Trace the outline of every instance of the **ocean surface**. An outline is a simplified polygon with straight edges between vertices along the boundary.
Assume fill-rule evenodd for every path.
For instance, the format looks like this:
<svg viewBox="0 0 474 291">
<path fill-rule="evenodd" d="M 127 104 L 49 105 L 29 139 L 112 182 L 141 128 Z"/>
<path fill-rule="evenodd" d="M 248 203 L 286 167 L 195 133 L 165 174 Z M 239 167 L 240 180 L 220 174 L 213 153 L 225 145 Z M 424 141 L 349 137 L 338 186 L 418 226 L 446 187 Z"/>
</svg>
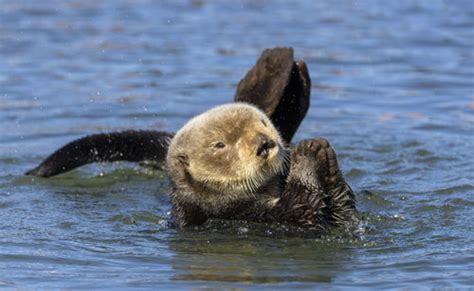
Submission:
<svg viewBox="0 0 474 291">
<path fill-rule="evenodd" d="M 349 288 L 474 287 L 474 1 L 275 1 L 186 1 L 116 0 L 16 1 L 0 0 L 0 287 L 27 288 L 171 288 L 220 287 L 286 289 L 301 288 Z M 59 147 L 72 140 L 89 134 L 132 129 L 178 130 L 189 118 L 214 106 L 231 101 L 237 84 L 265 48 L 277 46 L 293 46 L 296 58 L 306 60 L 313 83 L 310 109 L 294 140 L 322 136 L 333 144 L 347 179 L 357 196 L 362 221 L 354 235 L 338 230 L 319 236 L 307 232 L 289 233 L 274 227 L 231 222 L 183 231 L 167 227 L 170 206 L 167 194 L 168 181 L 165 173 L 131 163 L 93 164 L 47 180 L 22 175 Z"/>
</svg>

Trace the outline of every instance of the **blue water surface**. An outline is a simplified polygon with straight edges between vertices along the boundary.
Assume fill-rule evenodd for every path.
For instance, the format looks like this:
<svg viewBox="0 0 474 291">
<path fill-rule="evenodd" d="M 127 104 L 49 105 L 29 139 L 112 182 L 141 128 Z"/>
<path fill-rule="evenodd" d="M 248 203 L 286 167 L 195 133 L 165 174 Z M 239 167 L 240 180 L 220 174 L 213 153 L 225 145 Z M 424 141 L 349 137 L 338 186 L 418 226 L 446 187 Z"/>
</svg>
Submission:
<svg viewBox="0 0 474 291">
<path fill-rule="evenodd" d="M 168 288 L 225 287 L 282 289 L 305 288 L 338 288 L 474 287 L 474 265 L 474 5 L 472 1 L 276 1 L 223 1 L 79 0 L 19 1 L 0 0 L 0 287 L 27 288 Z M 231 101 L 237 84 L 265 48 L 277 46 L 293 46 L 296 58 L 306 60 L 313 82 L 310 110 L 294 140 L 322 136 L 332 141 L 347 179 L 355 191 L 363 220 L 355 237 L 338 231 L 319 237 L 242 223 L 184 231 L 167 228 L 170 207 L 167 195 L 167 174 L 131 163 L 94 164 L 48 180 L 22 175 L 63 144 L 88 134 L 129 129 L 177 130 L 191 117 L 211 107 Z"/>
</svg>

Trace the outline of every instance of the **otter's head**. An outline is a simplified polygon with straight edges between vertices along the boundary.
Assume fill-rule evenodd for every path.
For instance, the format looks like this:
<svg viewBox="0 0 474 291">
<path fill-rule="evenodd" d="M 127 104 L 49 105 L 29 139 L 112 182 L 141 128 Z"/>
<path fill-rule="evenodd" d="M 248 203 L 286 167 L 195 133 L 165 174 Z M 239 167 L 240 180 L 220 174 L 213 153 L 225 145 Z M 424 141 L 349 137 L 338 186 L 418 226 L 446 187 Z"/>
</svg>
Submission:
<svg viewBox="0 0 474 291">
<path fill-rule="evenodd" d="M 210 193 L 227 196 L 216 198 L 231 200 L 231 195 L 238 199 L 243 195 L 251 195 L 272 178 L 285 170 L 285 152 L 282 140 L 278 132 L 269 119 L 264 113 L 255 107 L 244 103 L 234 103 L 216 107 L 190 120 L 175 136 L 171 142 L 167 157 L 167 165 L 170 171 L 171 179 L 178 184 L 183 181 L 175 181 L 176 167 L 180 167 L 190 179 L 191 186 L 196 185 L 203 189 L 208 189 Z"/>
</svg>

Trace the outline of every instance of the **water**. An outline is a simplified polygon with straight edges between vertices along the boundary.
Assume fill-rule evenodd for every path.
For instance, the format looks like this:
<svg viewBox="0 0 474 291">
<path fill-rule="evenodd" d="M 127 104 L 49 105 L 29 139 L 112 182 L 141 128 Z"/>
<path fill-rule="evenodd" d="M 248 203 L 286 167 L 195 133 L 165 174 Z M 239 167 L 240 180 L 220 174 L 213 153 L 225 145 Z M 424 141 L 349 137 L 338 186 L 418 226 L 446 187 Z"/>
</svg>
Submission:
<svg viewBox="0 0 474 291">
<path fill-rule="evenodd" d="M 300 287 L 340 288 L 347 287 L 474 287 L 474 198 L 474 136 L 474 4 L 470 1 L 211 1 L 4 1 L 0 5 L 0 286 L 44 288 L 151 287 L 253 287 L 286 289 Z M 296 57 L 306 60 L 313 80 L 311 107 L 295 139 L 324 136 L 333 143 L 348 181 L 356 192 L 363 221 L 357 238 L 337 232 L 319 238 L 304 233 L 292 234 L 273 228 L 240 223 L 185 232 L 165 227 L 169 209 L 166 174 L 133 164 L 91 165 L 53 179 L 39 179 L 21 175 L 61 145 L 87 134 L 134 128 L 177 131 L 191 116 L 232 99 L 236 85 L 264 48 L 280 45 L 295 47 Z"/>
</svg>

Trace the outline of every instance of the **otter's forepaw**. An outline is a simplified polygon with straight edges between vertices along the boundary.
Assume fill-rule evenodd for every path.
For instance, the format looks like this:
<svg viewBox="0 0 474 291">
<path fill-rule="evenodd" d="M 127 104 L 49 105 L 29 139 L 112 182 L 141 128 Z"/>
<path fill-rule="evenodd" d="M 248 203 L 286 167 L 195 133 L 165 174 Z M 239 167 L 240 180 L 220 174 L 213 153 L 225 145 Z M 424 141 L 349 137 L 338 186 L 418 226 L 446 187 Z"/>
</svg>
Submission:
<svg viewBox="0 0 474 291">
<path fill-rule="evenodd" d="M 291 165 L 289 178 L 294 178 L 302 182 L 306 185 L 313 185 L 322 190 L 324 179 L 321 179 L 323 173 L 327 171 L 327 163 L 321 163 L 321 160 L 325 160 L 325 154 L 323 149 L 326 145 L 326 141 L 322 139 L 312 139 L 308 140 L 302 140 L 294 150 L 291 156 Z"/>
<path fill-rule="evenodd" d="M 301 141 L 293 152 L 291 162 L 291 171 L 293 175 L 297 175 L 308 183 L 315 184 L 323 188 L 330 189 L 336 186 L 340 179 L 340 173 L 335 152 L 326 139 L 320 138 L 314 138 L 316 139 L 305 140 Z"/>
</svg>

